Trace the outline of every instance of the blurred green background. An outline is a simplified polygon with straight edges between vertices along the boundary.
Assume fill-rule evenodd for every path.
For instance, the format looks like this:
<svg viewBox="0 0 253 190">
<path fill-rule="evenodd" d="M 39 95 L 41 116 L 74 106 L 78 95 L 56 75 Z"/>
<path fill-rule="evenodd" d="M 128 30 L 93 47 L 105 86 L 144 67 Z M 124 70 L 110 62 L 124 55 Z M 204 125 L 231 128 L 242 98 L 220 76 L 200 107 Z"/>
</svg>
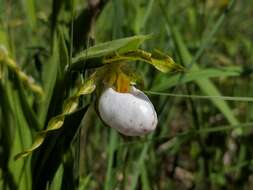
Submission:
<svg viewBox="0 0 253 190">
<path fill-rule="evenodd" d="M 45 189 L 50 190 L 66 189 L 113 190 L 132 190 L 136 189 L 151 190 L 176 189 L 180 190 L 195 189 L 209 189 L 213 190 L 224 189 L 234 190 L 243 189 L 253 189 L 253 164 L 252 160 L 253 116 L 252 101 L 253 89 L 251 84 L 253 67 L 253 0 L 245 0 L 126 0 L 0 0 L 0 179 L 0 189 L 7 190 Z M 145 81 L 144 89 L 156 108 L 159 121 L 157 128 L 153 133 L 144 137 L 125 137 L 101 123 L 92 105 L 95 95 L 84 96 L 80 98 L 78 111 L 66 117 L 62 128 L 49 134 L 40 148 L 31 156 L 14 161 L 14 156 L 21 151 L 30 147 L 37 132 L 46 128 L 48 121 L 61 112 L 64 99 L 71 96 L 76 86 L 90 74 L 87 68 L 69 74 L 67 81 L 63 78 L 67 64 L 71 64 L 71 58 L 92 45 L 116 39 L 141 34 L 152 34 L 152 38 L 146 41 L 141 48 L 150 51 L 157 49 L 167 53 L 179 64 L 184 65 L 186 72 L 182 74 L 174 73 L 166 74 L 160 73 L 151 66 L 137 62 L 133 64 Z M 30 80 L 33 80 L 42 87 L 45 93 L 41 97 L 29 89 Z M 18 65 L 18 69 L 5 64 L 1 57 L 5 51 Z M 31 77 L 26 83 L 21 76 L 21 71 Z"/>
</svg>

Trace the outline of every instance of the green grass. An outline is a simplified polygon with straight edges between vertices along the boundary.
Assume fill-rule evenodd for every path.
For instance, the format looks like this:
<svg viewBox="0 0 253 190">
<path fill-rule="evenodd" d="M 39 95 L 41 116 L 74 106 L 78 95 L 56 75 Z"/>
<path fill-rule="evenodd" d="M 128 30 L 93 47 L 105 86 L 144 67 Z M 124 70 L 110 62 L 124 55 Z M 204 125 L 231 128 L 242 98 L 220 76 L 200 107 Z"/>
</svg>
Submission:
<svg viewBox="0 0 253 190">
<path fill-rule="evenodd" d="M 90 8 L 89 1 L 75 0 L 37 0 L 16 1 L 0 0 L 0 189 L 9 190 L 46 189 L 50 190 L 85 189 L 125 190 L 206 189 L 252 189 L 253 184 L 252 179 L 253 169 L 252 160 L 253 92 L 252 88 L 253 36 L 252 19 L 253 4 L 251 0 L 240 1 L 228 0 L 186 0 L 182 1 L 170 0 L 100 0 L 100 7 Z M 159 122 L 156 130 L 151 134 L 141 137 L 125 137 L 101 122 L 96 112 L 96 101 L 99 91 L 93 92 L 93 80 L 88 80 L 94 70 L 100 68 L 107 56 L 119 56 L 121 61 L 132 60 L 127 63 L 135 70 L 139 78 L 143 77 L 144 86 L 139 86 L 149 97 L 157 112 Z M 136 52 L 129 55 L 129 51 L 134 51 L 139 48 L 151 53 L 156 49 L 169 55 L 178 64 L 186 66 L 184 72 L 177 72 L 162 73 L 157 70 L 168 71 L 172 63 L 162 61 L 163 56 L 151 62 L 147 54 Z M 34 144 L 34 149 L 27 152 L 32 154 L 25 158 L 13 159 L 17 154 L 29 148 Z"/>
</svg>

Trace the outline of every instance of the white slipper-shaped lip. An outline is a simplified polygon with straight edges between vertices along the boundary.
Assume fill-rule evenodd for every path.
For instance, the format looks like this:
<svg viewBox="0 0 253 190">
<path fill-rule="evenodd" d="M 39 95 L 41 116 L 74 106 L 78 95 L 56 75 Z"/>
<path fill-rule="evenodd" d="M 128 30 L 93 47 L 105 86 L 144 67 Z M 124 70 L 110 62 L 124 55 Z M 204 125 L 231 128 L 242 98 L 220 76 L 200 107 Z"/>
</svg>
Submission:
<svg viewBox="0 0 253 190">
<path fill-rule="evenodd" d="M 132 86 L 129 93 L 121 93 L 116 91 L 112 88 L 107 88 L 101 95 L 99 99 L 98 105 L 98 109 L 101 119 L 109 126 L 115 129 L 119 132 L 127 136 L 141 136 L 153 131 L 156 127 L 158 121 L 156 112 L 152 103 L 149 99 L 143 92 Z"/>
</svg>

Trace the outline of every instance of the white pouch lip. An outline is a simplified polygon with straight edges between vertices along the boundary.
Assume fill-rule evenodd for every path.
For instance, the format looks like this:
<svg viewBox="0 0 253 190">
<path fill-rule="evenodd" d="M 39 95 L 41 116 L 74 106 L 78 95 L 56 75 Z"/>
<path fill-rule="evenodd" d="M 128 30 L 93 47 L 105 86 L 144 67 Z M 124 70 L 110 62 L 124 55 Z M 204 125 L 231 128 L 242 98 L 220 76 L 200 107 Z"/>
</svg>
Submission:
<svg viewBox="0 0 253 190">
<path fill-rule="evenodd" d="M 112 88 L 108 88 L 104 90 L 99 99 L 98 106 L 98 111 L 103 122 L 109 126 L 115 129 L 119 132 L 127 136 L 141 136 L 146 134 L 152 131 L 156 128 L 157 122 L 157 116 L 156 112 L 152 103 L 146 95 L 141 91 L 132 85 L 129 93 L 123 93 L 117 92 Z"/>
</svg>

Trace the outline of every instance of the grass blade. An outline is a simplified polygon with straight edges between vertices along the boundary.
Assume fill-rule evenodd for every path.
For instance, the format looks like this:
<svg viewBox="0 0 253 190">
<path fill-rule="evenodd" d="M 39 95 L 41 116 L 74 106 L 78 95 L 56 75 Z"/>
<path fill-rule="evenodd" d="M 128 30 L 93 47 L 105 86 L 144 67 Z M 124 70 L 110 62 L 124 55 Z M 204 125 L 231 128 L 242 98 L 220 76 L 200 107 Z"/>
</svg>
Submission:
<svg viewBox="0 0 253 190">
<path fill-rule="evenodd" d="M 183 64 L 187 66 L 192 61 L 192 57 L 190 53 L 184 43 L 180 33 L 179 33 L 178 29 L 174 26 L 170 28 L 174 42 L 177 48 L 179 54 L 182 59 L 183 63 Z M 212 99 L 213 104 L 220 110 L 231 124 L 234 125 L 238 124 L 239 122 L 228 105 L 224 100 Z M 208 79 L 203 79 L 199 80 L 196 80 L 197 85 L 199 86 L 203 93 L 207 95 L 214 96 L 221 96 L 221 95 L 219 91 L 213 83 Z M 191 70 L 195 71 L 199 71 L 199 68 L 196 64 L 192 66 Z"/>
<path fill-rule="evenodd" d="M 239 76 L 243 70 L 239 68 L 241 67 L 234 67 L 230 66 L 232 67 L 227 67 L 216 69 L 211 69 L 213 68 L 207 69 L 200 69 L 196 71 L 191 70 L 191 71 L 185 73 L 183 78 L 181 78 L 182 74 L 176 74 L 172 76 L 162 75 L 158 75 L 158 77 L 154 83 L 155 84 L 152 88 L 151 90 L 154 91 L 163 91 L 175 86 L 179 84 L 183 84 L 194 81 L 211 78 L 222 77 L 232 77 Z M 178 82 L 180 79 L 180 83 Z"/>
<path fill-rule="evenodd" d="M 170 96 L 184 98 L 201 99 L 216 99 L 230 101 L 247 102 L 253 102 L 253 98 L 249 97 L 242 97 L 226 96 L 216 96 L 208 95 L 210 96 L 193 95 L 179 94 L 169 93 L 159 92 L 149 91 L 145 91 L 145 93 L 152 95 L 166 96 Z"/>
</svg>

